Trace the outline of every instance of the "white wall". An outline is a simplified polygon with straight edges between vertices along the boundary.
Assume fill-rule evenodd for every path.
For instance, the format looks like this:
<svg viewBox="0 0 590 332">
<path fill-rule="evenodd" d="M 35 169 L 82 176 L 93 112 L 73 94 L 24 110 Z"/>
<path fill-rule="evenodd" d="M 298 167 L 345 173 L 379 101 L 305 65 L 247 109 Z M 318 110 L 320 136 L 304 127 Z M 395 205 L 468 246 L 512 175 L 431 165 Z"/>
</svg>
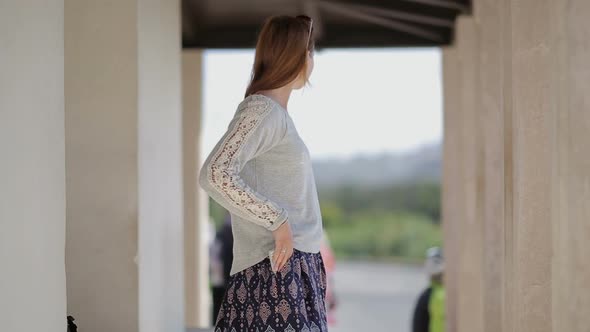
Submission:
<svg viewBox="0 0 590 332">
<path fill-rule="evenodd" d="M 21 332 L 39 331 L 62 332 L 66 330 L 66 304 L 64 254 L 65 234 L 64 125 L 63 72 L 63 1 L 56 0 L 38 1 L 0 1 L 0 331 Z"/>
</svg>

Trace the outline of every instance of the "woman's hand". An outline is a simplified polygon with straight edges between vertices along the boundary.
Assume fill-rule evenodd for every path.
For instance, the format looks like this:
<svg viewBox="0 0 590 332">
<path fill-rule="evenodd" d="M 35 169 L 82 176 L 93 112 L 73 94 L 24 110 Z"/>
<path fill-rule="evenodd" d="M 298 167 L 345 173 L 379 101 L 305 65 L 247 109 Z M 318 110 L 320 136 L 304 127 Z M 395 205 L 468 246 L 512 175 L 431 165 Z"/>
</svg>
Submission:
<svg viewBox="0 0 590 332">
<path fill-rule="evenodd" d="M 291 230 L 289 222 L 287 220 L 275 230 L 273 231 L 273 235 L 275 242 L 275 251 L 273 255 L 274 265 L 279 272 L 284 266 L 293 253 L 293 239 Z"/>
</svg>

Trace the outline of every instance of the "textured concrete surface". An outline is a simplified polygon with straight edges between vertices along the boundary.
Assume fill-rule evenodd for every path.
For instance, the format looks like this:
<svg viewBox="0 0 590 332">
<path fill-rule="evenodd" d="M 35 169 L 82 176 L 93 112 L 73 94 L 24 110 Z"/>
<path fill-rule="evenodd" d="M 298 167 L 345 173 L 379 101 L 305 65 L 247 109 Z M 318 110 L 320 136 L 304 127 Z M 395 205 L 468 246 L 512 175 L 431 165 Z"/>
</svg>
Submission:
<svg viewBox="0 0 590 332">
<path fill-rule="evenodd" d="M 475 0 L 472 16 L 460 17 L 454 45 L 444 50 L 445 138 L 444 145 L 443 216 L 448 274 L 448 311 L 449 331 L 587 331 L 590 324 L 590 299 L 579 290 L 590 288 L 590 264 L 581 257 L 590 250 L 590 157 L 590 41 L 589 2 L 581 0 L 564 1 L 536 0 Z"/>
</svg>

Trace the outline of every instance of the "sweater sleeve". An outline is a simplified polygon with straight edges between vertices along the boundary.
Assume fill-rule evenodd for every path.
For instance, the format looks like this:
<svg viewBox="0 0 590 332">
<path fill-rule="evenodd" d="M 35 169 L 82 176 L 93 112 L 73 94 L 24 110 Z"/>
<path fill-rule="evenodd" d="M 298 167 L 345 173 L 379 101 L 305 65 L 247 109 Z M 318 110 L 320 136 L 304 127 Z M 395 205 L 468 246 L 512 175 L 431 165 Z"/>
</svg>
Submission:
<svg viewBox="0 0 590 332">
<path fill-rule="evenodd" d="M 256 191 L 239 176 L 240 172 L 248 161 L 269 150 L 283 139 L 286 134 L 286 119 L 279 109 L 274 109 L 268 102 L 261 105 L 253 105 L 236 112 L 225 133 L 207 157 L 199 174 L 199 185 L 217 202 L 232 213 L 272 231 L 278 228 L 288 217 L 287 211 L 267 197 Z"/>
</svg>

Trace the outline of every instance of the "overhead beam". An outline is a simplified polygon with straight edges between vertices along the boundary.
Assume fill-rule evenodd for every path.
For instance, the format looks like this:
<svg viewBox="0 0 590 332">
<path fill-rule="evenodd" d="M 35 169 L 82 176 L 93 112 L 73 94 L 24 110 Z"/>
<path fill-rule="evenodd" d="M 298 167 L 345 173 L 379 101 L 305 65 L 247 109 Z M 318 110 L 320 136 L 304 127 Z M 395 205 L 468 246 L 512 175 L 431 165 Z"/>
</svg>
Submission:
<svg viewBox="0 0 590 332">
<path fill-rule="evenodd" d="M 368 5 L 364 5 L 348 4 L 347 6 L 352 9 L 356 9 L 360 11 L 363 11 L 369 14 L 377 16 L 382 16 L 390 18 L 397 19 L 428 25 L 435 26 L 452 28 L 454 25 L 454 19 L 443 19 L 429 16 L 410 13 L 402 11 Z"/>
<path fill-rule="evenodd" d="M 382 26 L 390 29 L 399 31 L 423 38 L 431 40 L 435 42 L 441 42 L 444 40 L 444 36 L 435 31 L 418 27 L 407 23 L 401 22 L 399 20 L 382 18 L 377 16 L 359 12 L 350 8 L 345 4 L 322 0 L 318 3 L 322 7 L 333 12 L 337 12 L 343 15 L 355 18 L 359 20 Z"/>
<path fill-rule="evenodd" d="M 313 18 L 313 22 L 314 36 L 316 40 L 320 40 L 322 38 L 324 31 L 324 23 L 316 0 L 301 0 L 302 9 L 305 14 Z"/>
<path fill-rule="evenodd" d="M 378 48 L 389 47 L 429 47 L 446 45 L 450 43 L 453 29 L 445 28 L 437 28 L 438 33 L 444 38 L 441 42 L 433 42 L 432 40 L 385 28 L 378 25 L 364 25 L 360 26 L 342 25 L 329 26 L 323 39 L 317 41 L 316 47 L 318 51 L 325 48 L 369 48 L 374 47 Z M 252 24 L 248 25 L 238 24 L 218 26 L 204 26 L 194 39 L 184 39 L 183 48 L 235 49 L 251 49 L 255 47 L 256 33 L 258 25 Z"/>
<path fill-rule="evenodd" d="M 359 5 L 359 4 L 398 11 L 419 15 L 438 18 L 450 19 L 454 20 L 456 16 L 462 13 L 463 6 L 460 3 L 456 2 L 454 4 L 438 5 L 423 3 L 418 0 L 392 0 L 388 1 L 380 0 L 337 0 L 337 3 L 344 4 Z"/>
<path fill-rule="evenodd" d="M 195 12 L 194 7 L 193 9 L 194 3 L 191 1 L 182 1 L 181 6 L 181 27 L 182 35 L 183 39 L 192 39 L 196 38 L 195 34 L 197 29 L 194 29 L 195 23 L 198 22 Z"/>
<path fill-rule="evenodd" d="M 457 10 L 461 12 L 468 12 L 469 10 L 469 5 L 465 3 L 451 0 L 404 0 L 402 1 L 412 2 L 438 7 Z"/>
</svg>

